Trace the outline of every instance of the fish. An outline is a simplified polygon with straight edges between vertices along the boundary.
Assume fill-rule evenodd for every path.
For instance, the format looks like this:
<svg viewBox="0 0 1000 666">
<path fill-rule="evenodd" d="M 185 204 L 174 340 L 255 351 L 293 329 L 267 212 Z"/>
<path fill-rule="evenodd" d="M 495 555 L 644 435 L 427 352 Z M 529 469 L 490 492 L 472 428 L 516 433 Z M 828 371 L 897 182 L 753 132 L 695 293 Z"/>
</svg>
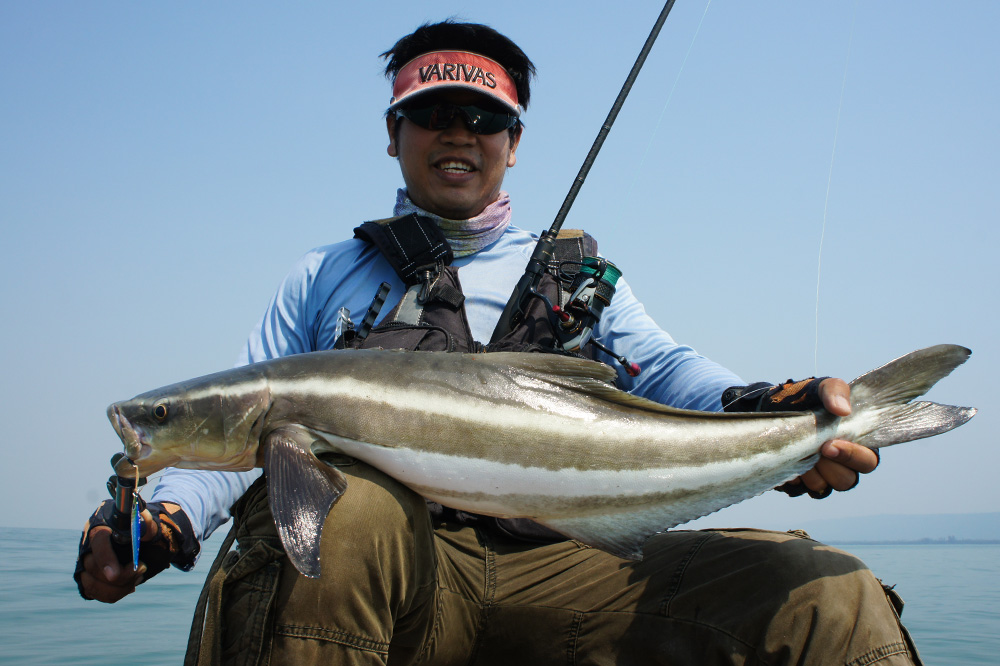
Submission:
<svg viewBox="0 0 1000 666">
<path fill-rule="evenodd" d="M 263 466 L 267 478 L 269 501 L 281 541 L 291 563 L 306 577 L 320 576 L 319 547 L 325 517 L 348 486 L 344 474 L 321 459 L 327 453 L 345 455 L 372 465 L 430 501 L 479 515 L 530 519 L 568 537 L 627 559 L 641 559 L 643 543 L 653 535 L 771 490 L 811 469 L 824 442 L 838 437 L 875 449 L 946 432 L 970 420 L 977 409 L 913 400 L 968 359 L 971 350 L 955 345 L 940 345 L 909 353 L 851 382 L 852 414 L 840 418 L 828 412 L 713 413 L 672 408 L 614 388 L 615 370 L 601 363 L 558 354 L 504 352 L 480 354 L 390 350 L 330 350 L 276 358 L 169 385 L 108 406 L 108 416 L 126 451 L 118 473 L 149 475 L 166 467 L 239 471 Z"/>
</svg>

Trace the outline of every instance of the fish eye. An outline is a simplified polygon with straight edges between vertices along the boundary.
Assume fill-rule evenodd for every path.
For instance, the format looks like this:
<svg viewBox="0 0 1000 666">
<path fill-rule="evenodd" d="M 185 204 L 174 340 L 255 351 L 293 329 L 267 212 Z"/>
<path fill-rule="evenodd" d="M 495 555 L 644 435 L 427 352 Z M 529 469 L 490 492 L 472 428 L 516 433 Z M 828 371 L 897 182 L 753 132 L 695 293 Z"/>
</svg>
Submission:
<svg viewBox="0 0 1000 666">
<path fill-rule="evenodd" d="M 153 417 L 157 420 L 161 422 L 165 420 L 168 414 L 168 410 L 166 404 L 160 403 L 153 407 L 152 412 Z"/>
</svg>

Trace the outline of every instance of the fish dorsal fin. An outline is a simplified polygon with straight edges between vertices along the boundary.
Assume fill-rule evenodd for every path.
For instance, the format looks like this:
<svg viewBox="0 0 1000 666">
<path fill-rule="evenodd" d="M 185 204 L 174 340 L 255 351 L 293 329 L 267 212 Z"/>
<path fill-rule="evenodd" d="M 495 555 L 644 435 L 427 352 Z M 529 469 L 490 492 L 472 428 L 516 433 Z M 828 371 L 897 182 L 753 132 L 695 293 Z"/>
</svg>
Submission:
<svg viewBox="0 0 1000 666">
<path fill-rule="evenodd" d="M 625 392 L 612 385 L 618 375 L 612 367 L 600 362 L 573 356 L 551 353 L 497 352 L 473 356 L 477 362 L 495 366 L 499 370 L 513 371 L 532 376 L 543 382 L 633 408 L 659 412 L 673 413 L 681 411 Z"/>
<path fill-rule="evenodd" d="M 614 369 L 603 363 L 579 357 L 556 353 L 541 353 L 505 352 L 469 355 L 475 362 L 493 366 L 505 366 L 517 370 L 534 374 L 542 373 L 555 379 L 560 378 L 584 382 L 589 381 L 597 381 L 606 385 L 614 381 L 617 375 Z"/>
<path fill-rule="evenodd" d="M 282 544 L 289 559 L 298 571 L 308 577 L 317 577 L 320 573 L 320 544 L 324 522 L 332 506 L 347 487 L 347 479 L 337 469 L 321 462 L 312 454 L 310 448 L 315 437 L 306 431 L 292 428 L 282 428 L 269 433 L 265 439 L 265 472 L 267 476 L 269 503 Z"/>
<path fill-rule="evenodd" d="M 470 355 L 476 362 L 499 367 L 503 366 L 537 377 L 542 381 L 634 409 L 677 416 L 695 416 L 722 419 L 773 418 L 801 416 L 801 413 L 772 412 L 768 413 L 748 413 L 705 412 L 675 408 L 625 392 L 612 385 L 617 376 L 616 370 L 604 363 L 567 355 L 544 353 L 494 352 L 485 354 Z"/>
</svg>

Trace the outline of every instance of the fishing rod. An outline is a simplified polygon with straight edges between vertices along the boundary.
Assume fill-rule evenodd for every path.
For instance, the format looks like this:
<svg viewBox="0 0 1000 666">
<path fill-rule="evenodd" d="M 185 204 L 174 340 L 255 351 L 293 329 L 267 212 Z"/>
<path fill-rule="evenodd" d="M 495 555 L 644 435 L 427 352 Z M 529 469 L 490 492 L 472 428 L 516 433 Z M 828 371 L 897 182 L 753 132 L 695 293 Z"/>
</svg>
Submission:
<svg viewBox="0 0 1000 666">
<path fill-rule="evenodd" d="M 550 228 L 541 235 L 525 269 L 501 315 L 490 341 L 496 342 L 511 331 L 524 319 L 530 299 L 540 295 L 537 289 L 553 258 L 556 238 L 594 162 L 676 0 L 667 0 L 627 77 Z M 621 274 L 614 265 L 602 259 L 586 257 L 573 287 L 573 293 L 579 297 L 570 299 L 569 307 L 576 303 L 576 307 L 553 308 L 562 323 L 560 327 L 573 329 L 568 349 L 572 350 L 589 342 L 616 358 L 632 376 L 638 373 L 638 367 L 617 356 L 591 338 L 590 334 L 606 303 L 596 292 L 614 292 L 614 283 Z"/>
</svg>

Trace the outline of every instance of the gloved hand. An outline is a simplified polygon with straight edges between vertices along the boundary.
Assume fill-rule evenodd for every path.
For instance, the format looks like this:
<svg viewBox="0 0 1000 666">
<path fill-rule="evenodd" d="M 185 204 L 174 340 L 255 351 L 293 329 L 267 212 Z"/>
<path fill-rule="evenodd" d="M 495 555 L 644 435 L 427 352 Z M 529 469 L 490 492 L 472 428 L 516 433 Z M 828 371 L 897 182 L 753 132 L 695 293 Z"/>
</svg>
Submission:
<svg viewBox="0 0 1000 666">
<path fill-rule="evenodd" d="M 148 503 L 142 512 L 143 530 L 139 553 L 139 566 L 133 571 L 130 555 L 122 562 L 116 554 L 112 542 L 111 518 L 114 505 L 113 500 L 107 500 L 98 507 L 84 526 L 74 577 L 81 595 L 86 599 L 95 599 L 108 603 L 113 603 L 134 591 L 136 586 L 158 574 L 172 564 L 186 571 L 194 566 L 200 547 L 190 521 L 178 505 L 171 503 Z"/>
<path fill-rule="evenodd" d="M 819 393 L 820 384 L 829 377 L 811 378 L 799 381 L 787 380 L 784 384 L 776 385 L 760 382 L 747 386 L 730 387 L 722 395 L 723 410 L 729 412 L 806 411 L 823 408 L 823 403 Z"/>
<path fill-rule="evenodd" d="M 746 386 L 731 387 L 722 393 L 723 411 L 737 412 L 804 411 L 824 408 L 839 417 L 850 414 L 849 386 L 840 380 L 822 377 L 802 380 L 797 382 L 790 379 L 783 384 L 775 386 L 762 382 Z M 794 497 L 808 493 L 812 498 L 821 499 L 829 496 L 834 489 L 845 491 L 857 486 L 861 473 L 870 473 L 880 462 L 879 452 L 844 440 L 833 440 L 824 444 L 820 460 L 814 468 L 805 474 L 776 488 Z"/>
</svg>

